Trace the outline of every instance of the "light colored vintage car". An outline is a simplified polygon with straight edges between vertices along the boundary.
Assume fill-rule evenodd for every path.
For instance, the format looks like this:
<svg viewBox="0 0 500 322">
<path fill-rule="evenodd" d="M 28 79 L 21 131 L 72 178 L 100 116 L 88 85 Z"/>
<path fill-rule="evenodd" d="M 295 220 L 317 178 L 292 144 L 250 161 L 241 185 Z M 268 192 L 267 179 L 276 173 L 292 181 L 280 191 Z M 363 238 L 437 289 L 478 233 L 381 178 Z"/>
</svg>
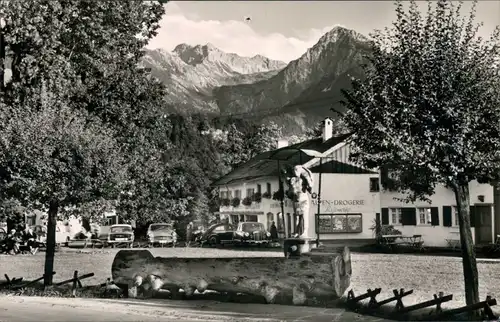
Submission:
<svg viewBox="0 0 500 322">
<path fill-rule="evenodd" d="M 166 223 L 155 223 L 150 225 L 149 226 L 147 232 L 148 244 L 153 247 L 156 245 L 168 245 L 173 244 L 176 240 L 176 236 L 175 231 L 172 224 Z"/>
<path fill-rule="evenodd" d="M 121 244 L 125 243 L 131 248 L 134 241 L 134 232 L 132 226 L 128 224 L 117 224 L 110 227 L 107 240 L 107 244 L 113 247 L 117 244 Z"/>
<path fill-rule="evenodd" d="M 71 240 L 70 232 L 66 231 L 64 226 L 58 225 L 56 225 L 56 245 L 63 245 L 67 246 L 69 241 Z M 34 233 L 35 233 L 37 237 L 37 241 L 43 244 L 46 244 L 47 240 L 47 226 L 43 225 L 35 225 L 30 227 L 32 228 L 32 229 Z"/>
</svg>

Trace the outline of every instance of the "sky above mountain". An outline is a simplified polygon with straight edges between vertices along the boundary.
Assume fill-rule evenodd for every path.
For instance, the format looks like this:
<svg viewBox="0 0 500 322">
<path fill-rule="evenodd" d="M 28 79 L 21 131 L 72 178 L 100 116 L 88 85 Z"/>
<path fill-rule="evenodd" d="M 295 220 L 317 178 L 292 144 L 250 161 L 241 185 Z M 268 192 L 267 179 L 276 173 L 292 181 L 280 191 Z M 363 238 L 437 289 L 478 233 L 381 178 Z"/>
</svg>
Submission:
<svg viewBox="0 0 500 322">
<path fill-rule="evenodd" d="M 166 4 L 166 13 L 162 21 L 158 36 L 152 40 L 148 47 L 172 50 L 179 44 L 184 43 L 191 45 L 211 43 L 226 52 L 249 57 L 260 54 L 272 59 L 288 62 L 299 57 L 317 42 L 321 36 L 337 24 L 367 35 L 375 29 L 382 29 L 390 24 L 395 18 L 393 1 L 173 1 Z M 500 22 L 500 1 L 479 1 L 476 20 L 484 22 L 484 26 L 480 31 L 481 35 L 487 37 Z M 468 14 L 472 1 L 465 1 L 463 14 Z M 420 1 L 422 11 L 426 10 L 426 2 Z M 245 17 L 250 17 L 251 21 L 245 21 Z"/>
</svg>

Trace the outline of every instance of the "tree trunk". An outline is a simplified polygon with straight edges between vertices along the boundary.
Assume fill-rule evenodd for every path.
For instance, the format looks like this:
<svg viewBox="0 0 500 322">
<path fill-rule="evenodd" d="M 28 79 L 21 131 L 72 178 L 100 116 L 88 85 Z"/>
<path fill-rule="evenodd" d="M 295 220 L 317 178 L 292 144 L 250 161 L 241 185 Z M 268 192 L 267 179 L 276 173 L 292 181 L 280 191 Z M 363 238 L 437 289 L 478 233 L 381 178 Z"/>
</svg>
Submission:
<svg viewBox="0 0 500 322">
<path fill-rule="evenodd" d="M 53 279 L 54 258 L 56 245 L 56 226 L 57 220 L 58 206 L 57 202 L 50 202 L 49 207 L 48 216 L 47 231 L 46 250 L 44 276 L 44 285 L 47 286 L 52 285 Z"/>
<path fill-rule="evenodd" d="M 5 60 L 5 56 L 6 50 L 5 52 L 6 47 L 5 40 L 2 24 L 1 17 L 0 20 L 0 91 L 3 96 L 3 93 L 5 89 L 5 71 L 6 67 Z"/>
<path fill-rule="evenodd" d="M 498 182 L 494 182 L 496 183 L 492 184 L 494 191 L 493 195 L 494 213 L 494 218 L 498 218 L 500 215 L 500 183 Z M 500 234 L 500 221 L 495 219 L 494 224 L 494 236 L 496 236 Z"/>
<path fill-rule="evenodd" d="M 128 289 L 129 297 L 136 297 L 139 291 L 146 297 L 154 295 L 145 291 L 157 291 L 161 289 L 168 289 L 173 296 L 178 293 L 179 289 L 183 289 L 187 297 L 194 295 L 195 289 L 202 294 L 206 289 L 235 296 L 239 293 L 247 294 L 264 298 L 267 303 L 290 305 L 331 306 L 337 304 L 340 298 L 350 285 L 351 269 L 350 250 L 346 247 L 336 253 L 311 253 L 303 254 L 297 258 L 275 257 L 193 258 L 180 258 L 174 257 L 168 258 L 154 257 L 148 250 L 123 250 L 117 253 L 112 265 L 112 276 L 115 283 Z"/>
<path fill-rule="evenodd" d="M 465 184 L 457 185 L 454 189 L 458 211 L 459 224 L 463 264 L 463 269 L 465 286 L 466 304 L 471 305 L 479 302 L 478 279 L 478 273 L 476 259 L 476 255 L 472 235 L 470 219 L 470 196 L 468 183 Z"/>
</svg>

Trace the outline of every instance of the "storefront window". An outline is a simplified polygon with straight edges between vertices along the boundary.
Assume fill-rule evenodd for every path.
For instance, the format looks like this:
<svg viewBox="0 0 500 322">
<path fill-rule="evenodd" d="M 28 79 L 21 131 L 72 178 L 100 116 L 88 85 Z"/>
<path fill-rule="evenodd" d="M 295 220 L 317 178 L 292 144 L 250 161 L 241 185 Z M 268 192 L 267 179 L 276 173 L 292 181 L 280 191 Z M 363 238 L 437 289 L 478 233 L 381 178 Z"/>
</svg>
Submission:
<svg viewBox="0 0 500 322">
<path fill-rule="evenodd" d="M 238 215 L 230 215 L 231 222 L 233 225 L 237 225 L 239 223 L 239 219 Z"/>
<path fill-rule="evenodd" d="M 273 221 L 274 221 L 274 214 L 272 213 L 267 213 L 267 229 L 269 230 Z"/>
<path fill-rule="evenodd" d="M 258 222 L 258 216 L 256 215 L 246 215 L 246 220 L 244 221 L 249 222 Z"/>
<path fill-rule="evenodd" d="M 282 213 L 278 213 L 277 216 L 277 228 L 278 232 L 284 232 L 284 218 Z"/>
</svg>

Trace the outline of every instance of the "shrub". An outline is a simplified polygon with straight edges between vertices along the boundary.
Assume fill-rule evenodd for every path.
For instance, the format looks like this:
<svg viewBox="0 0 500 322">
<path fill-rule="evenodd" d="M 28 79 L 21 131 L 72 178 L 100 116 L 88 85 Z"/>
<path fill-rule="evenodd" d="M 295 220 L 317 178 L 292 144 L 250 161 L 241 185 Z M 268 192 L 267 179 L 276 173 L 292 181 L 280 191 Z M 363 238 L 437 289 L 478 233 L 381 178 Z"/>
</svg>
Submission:
<svg viewBox="0 0 500 322">
<path fill-rule="evenodd" d="M 252 197 L 252 201 L 259 203 L 261 202 L 262 198 L 262 194 L 260 193 L 255 193 Z"/>
<path fill-rule="evenodd" d="M 270 192 L 265 192 L 262 196 L 262 197 L 267 199 L 271 199 L 271 197 L 272 197 Z"/>
<path fill-rule="evenodd" d="M 240 204 L 240 199 L 236 197 L 231 200 L 231 205 L 234 207 L 238 207 Z"/>
<path fill-rule="evenodd" d="M 242 204 L 246 206 L 250 206 L 252 203 L 252 198 L 250 197 L 245 197 L 242 202 Z"/>
<path fill-rule="evenodd" d="M 221 200 L 221 205 L 226 207 L 231 205 L 231 200 L 227 198 Z"/>
<path fill-rule="evenodd" d="M 273 195 L 272 199 L 275 200 L 280 200 L 284 199 L 284 194 L 283 189 L 282 191 L 281 189 L 273 193 Z"/>
</svg>

